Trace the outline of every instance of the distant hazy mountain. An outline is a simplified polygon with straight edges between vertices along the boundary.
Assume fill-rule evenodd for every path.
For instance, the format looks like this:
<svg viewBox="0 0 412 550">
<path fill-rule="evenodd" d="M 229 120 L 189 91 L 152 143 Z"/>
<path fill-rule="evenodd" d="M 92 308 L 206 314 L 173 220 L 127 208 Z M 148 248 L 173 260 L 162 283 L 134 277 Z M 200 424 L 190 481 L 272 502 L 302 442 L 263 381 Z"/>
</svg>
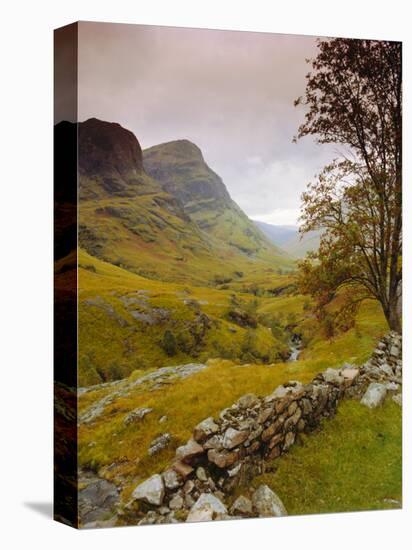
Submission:
<svg viewBox="0 0 412 550">
<path fill-rule="evenodd" d="M 276 245 L 281 247 L 293 239 L 297 237 L 298 233 L 298 227 L 293 225 L 274 225 L 259 221 L 253 220 L 256 226 Z"/>
<path fill-rule="evenodd" d="M 317 250 L 319 246 L 321 231 L 312 231 L 302 236 L 298 234 L 284 245 L 283 248 L 289 255 L 295 258 L 303 258 L 308 252 Z"/>
<path fill-rule="evenodd" d="M 279 247 L 280 247 L 292 257 L 297 258 L 301 258 L 305 256 L 307 252 L 315 250 L 318 248 L 320 239 L 320 231 L 316 231 L 310 232 L 302 236 L 299 234 L 297 226 L 281 225 L 274 225 L 254 220 L 255 225 L 270 239 L 272 243 Z"/>
</svg>

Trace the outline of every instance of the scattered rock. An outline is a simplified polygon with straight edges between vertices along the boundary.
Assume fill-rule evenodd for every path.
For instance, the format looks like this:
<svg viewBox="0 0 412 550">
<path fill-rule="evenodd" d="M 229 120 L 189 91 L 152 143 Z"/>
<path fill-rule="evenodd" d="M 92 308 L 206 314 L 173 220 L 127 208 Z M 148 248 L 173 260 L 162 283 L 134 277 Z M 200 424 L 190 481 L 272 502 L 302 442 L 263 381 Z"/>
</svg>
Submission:
<svg viewBox="0 0 412 550">
<path fill-rule="evenodd" d="M 387 392 L 386 386 L 384 384 L 376 383 L 370 383 L 364 395 L 361 400 L 361 404 L 362 404 L 370 408 L 374 408 L 378 406 L 382 405 L 385 399 Z"/>
<path fill-rule="evenodd" d="M 242 495 L 241 494 L 234 502 L 231 508 L 231 512 L 235 514 L 239 514 L 243 516 L 248 516 L 252 514 L 252 502 L 246 497 Z"/>
<path fill-rule="evenodd" d="M 159 506 L 162 504 L 165 493 L 165 489 L 162 477 L 157 474 L 155 474 L 137 486 L 134 490 L 131 497 L 135 500 L 141 500 L 149 504 Z"/>
<path fill-rule="evenodd" d="M 171 437 L 169 433 L 164 433 L 156 438 L 151 442 L 150 447 L 148 451 L 149 455 L 153 455 L 156 454 L 167 447 L 171 441 Z"/>
<path fill-rule="evenodd" d="M 280 498 L 266 485 L 260 485 L 253 494 L 252 499 L 253 506 L 260 517 L 279 517 L 288 515 L 286 510 Z"/>
<path fill-rule="evenodd" d="M 127 426 L 128 425 L 137 422 L 141 420 L 148 414 L 154 410 L 152 408 L 148 408 L 142 407 L 143 408 L 139 408 L 135 409 L 125 416 L 124 420 L 124 424 Z"/>
<path fill-rule="evenodd" d="M 402 406 L 402 394 L 400 393 L 392 395 L 392 399 L 393 401 L 400 406 Z"/>
<path fill-rule="evenodd" d="M 202 493 L 192 507 L 186 520 L 188 522 L 196 522 L 218 520 L 227 515 L 227 508 L 216 496 L 206 493 Z"/>
</svg>

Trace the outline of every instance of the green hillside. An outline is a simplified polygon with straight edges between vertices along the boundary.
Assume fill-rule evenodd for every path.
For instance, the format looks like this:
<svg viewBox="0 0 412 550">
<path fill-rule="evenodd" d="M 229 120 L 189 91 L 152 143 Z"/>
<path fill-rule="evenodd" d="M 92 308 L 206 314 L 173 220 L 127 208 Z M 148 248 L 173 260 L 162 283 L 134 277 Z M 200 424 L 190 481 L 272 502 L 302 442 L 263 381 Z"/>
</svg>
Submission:
<svg viewBox="0 0 412 550">
<path fill-rule="evenodd" d="M 259 266 L 274 270 L 278 269 L 291 270 L 294 261 L 269 243 L 231 199 L 220 179 L 204 164 L 200 151 L 192 144 L 183 147 L 186 157 L 189 151 L 193 157 L 190 172 L 175 168 L 183 183 L 193 194 L 190 201 L 173 187 L 148 175 L 143 167 L 142 152 L 138 141 L 134 135 L 117 124 L 91 119 L 79 125 L 79 245 L 91 255 L 145 277 L 173 282 L 185 282 L 189 284 L 215 286 L 240 277 L 246 279 Z M 209 176 L 207 197 L 194 191 L 200 180 L 204 183 Z M 212 213 L 215 206 L 218 213 Z"/>
<path fill-rule="evenodd" d="M 287 358 L 289 332 L 280 329 L 287 326 L 289 318 L 286 314 L 279 324 L 279 331 L 271 329 L 272 314 L 265 312 L 260 313 L 261 300 L 248 293 L 162 282 L 145 278 L 95 258 L 80 249 L 79 254 L 79 360 L 79 382 L 81 387 L 126 377 L 136 370 L 141 371 L 193 361 L 205 361 L 214 357 L 223 357 L 245 362 L 251 361 L 269 363 Z M 291 297 L 292 303 L 288 309 L 296 307 L 301 311 L 300 299 Z M 64 275 L 67 269 L 62 261 L 61 270 Z"/>
</svg>

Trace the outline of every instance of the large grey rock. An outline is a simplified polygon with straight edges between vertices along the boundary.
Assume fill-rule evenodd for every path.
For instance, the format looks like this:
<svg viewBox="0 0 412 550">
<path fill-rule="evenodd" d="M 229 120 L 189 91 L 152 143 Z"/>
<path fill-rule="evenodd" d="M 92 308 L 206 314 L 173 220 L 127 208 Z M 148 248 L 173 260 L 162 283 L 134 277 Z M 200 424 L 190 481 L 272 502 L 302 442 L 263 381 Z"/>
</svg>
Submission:
<svg viewBox="0 0 412 550">
<path fill-rule="evenodd" d="M 188 522 L 196 522 L 216 520 L 221 519 L 227 515 L 227 507 L 215 496 L 208 493 L 202 493 L 191 509 L 186 520 Z"/>
<path fill-rule="evenodd" d="M 233 428 L 229 427 L 226 431 L 224 435 L 223 442 L 223 447 L 226 449 L 232 449 L 236 447 L 242 443 L 246 440 L 249 434 L 247 431 L 240 431 Z"/>
<path fill-rule="evenodd" d="M 253 506 L 260 517 L 279 517 L 288 515 L 285 507 L 280 498 L 266 485 L 260 485 L 253 494 L 252 499 Z"/>
<path fill-rule="evenodd" d="M 361 400 L 361 404 L 362 404 L 370 408 L 374 408 L 383 404 L 387 393 L 387 389 L 384 384 L 376 383 L 370 383 L 366 391 Z"/>
<path fill-rule="evenodd" d="M 205 439 L 214 434 L 218 432 L 219 428 L 212 417 L 208 417 L 197 425 L 194 430 L 193 436 L 196 442 L 202 443 Z"/>
<path fill-rule="evenodd" d="M 137 486 L 134 490 L 131 497 L 135 500 L 141 500 L 147 503 L 158 506 L 162 504 L 165 492 L 164 482 L 161 476 L 157 474 L 155 474 Z"/>
<path fill-rule="evenodd" d="M 78 500 L 80 521 L 84 527 L 91 527 L 88 524 L 101 521 L 107 518 L 109 514 L 113 513 L 119 502 L 119 493 L 117 487 L 112 483 L 104 479 L 93 478 L 91 483 L 79 491 L 79 496 Z"/>
</svg>

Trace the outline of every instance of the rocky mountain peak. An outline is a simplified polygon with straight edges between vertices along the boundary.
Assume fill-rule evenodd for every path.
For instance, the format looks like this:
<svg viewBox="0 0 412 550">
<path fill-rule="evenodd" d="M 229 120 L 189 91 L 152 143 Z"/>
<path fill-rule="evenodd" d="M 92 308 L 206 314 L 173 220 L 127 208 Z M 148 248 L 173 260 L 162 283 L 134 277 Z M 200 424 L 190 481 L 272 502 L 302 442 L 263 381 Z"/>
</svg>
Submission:
<svg viewBox="0 0 412 550">
<path fill-rule="evenodd" d="M 78 125 L 79 131 L 79 168 L 89 175 L 97 174 L 101 176 L 103 172 L 111 172 L 116 169 L 121 175 L 130 175 L 130 173 L 139 173 L 143 170 L 142 151 L 139 143 L 134 134 L 117 123 L 112 123 L 99 120 L 95 118 L 92 118 Z"/>
<path fill-rule="evenodd" d="M 213 207 L 218 209 L 231 204 L 231 198 L 222 180 L 206 163 L 199 147 L 188 140 L 182 139 L 154 146 L 143 151 L 143 159 L 144 167 L 148 174 L 160 182 L 165 190 L 180 199 L 185 207 L 199 207 L 207 201 L 208 209 L 212 206 L 211 202 L 215 202 Z"/>
</svg>

